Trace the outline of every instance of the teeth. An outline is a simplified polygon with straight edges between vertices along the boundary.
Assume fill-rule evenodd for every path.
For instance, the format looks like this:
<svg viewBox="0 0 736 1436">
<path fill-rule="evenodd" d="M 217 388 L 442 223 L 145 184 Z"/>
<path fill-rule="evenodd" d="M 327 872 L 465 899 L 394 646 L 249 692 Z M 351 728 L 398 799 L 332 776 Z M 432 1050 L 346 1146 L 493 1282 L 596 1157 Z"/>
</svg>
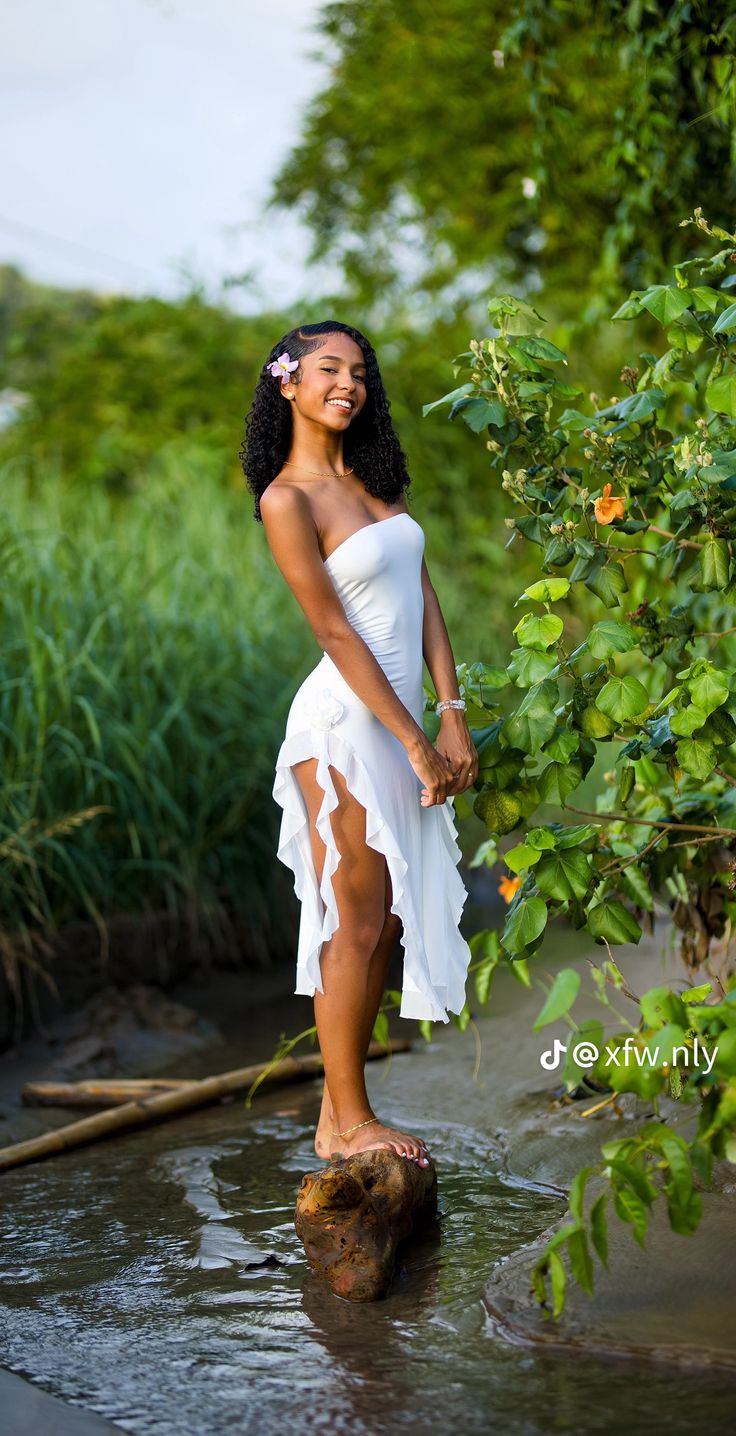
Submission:
<svg viewBox="0 0 736 1436">
<path fill-rule="evenodd" d="M 335 406 L 340 407 L 349 411 L 352 409 L 352 402 L 345 400 L 329 400 L 327 402 Z"/>
</svg>

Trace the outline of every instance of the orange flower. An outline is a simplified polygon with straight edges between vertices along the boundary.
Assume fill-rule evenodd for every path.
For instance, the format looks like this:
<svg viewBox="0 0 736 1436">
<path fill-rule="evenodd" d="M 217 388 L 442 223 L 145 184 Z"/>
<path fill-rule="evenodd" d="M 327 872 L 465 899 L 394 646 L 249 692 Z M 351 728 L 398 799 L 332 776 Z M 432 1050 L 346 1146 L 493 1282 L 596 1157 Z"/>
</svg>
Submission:
<svg viewBox="0 0 736 1436">
<path fill-rule="evenodd" d="M 606 483 L 604 487 L 602 496 L 595 500 L 594 505 L 595 516 L 598 523 L 602 525 L 610 524 L 616 518 L 624 518 L 624 500 L 620 497 L 611 497 L 611 483 Z"/>
<path fill-rule="evenodd" d="M 515 894 L 521 886 L 521 879 L 517 876 L 510 878 L 504 875 L 501 879 L 498 887 L 498 891 L 508 905 L 511 902 Z"/>
</svg>

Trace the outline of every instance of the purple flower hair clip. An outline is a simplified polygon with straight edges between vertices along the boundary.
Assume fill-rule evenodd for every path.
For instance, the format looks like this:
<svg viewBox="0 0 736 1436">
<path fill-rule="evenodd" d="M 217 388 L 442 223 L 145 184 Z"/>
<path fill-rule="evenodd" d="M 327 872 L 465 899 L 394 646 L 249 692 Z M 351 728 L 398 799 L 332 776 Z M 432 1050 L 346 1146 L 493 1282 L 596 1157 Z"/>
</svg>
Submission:
<svg viewBox="0 0 736 1436">
<path fill-rule="evenodd" d="M 298 368 L 299 360 L 296 359 L 292 361 L 288 352 L 284 351 L 277 359 L 267 366 L 269 372 L 276 378 L 282 379 Z"/>
</svg>

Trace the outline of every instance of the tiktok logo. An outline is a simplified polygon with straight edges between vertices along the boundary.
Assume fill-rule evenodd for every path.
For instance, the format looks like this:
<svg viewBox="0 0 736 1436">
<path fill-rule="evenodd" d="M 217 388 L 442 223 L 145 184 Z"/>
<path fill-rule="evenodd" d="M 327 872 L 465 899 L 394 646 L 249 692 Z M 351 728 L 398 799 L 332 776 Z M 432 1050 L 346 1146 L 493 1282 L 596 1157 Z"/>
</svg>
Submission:
<svg viewBox="0 0 736 1436">
<path fill-rule="evenodd" d="M 540 1055 L 540 1064 L 547 1069 L 557 1068 L 561 1055 L 567 1051 L 567 1046 L 560 1039 L 554 1038 L 553 1048 L 547 1050 Z"/>
</svg>

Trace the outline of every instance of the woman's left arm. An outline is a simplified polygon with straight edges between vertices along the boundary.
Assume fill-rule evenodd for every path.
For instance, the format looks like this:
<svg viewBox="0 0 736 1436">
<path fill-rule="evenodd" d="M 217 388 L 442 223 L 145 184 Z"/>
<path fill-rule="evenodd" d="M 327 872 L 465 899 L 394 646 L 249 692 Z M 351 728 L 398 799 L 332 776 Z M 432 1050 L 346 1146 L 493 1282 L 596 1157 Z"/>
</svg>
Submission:
<svg viewBox="0 0 736 1436">
<path fill-rule="evenodd" d="M 422 588 L 424 597 L 423 656 L 431 676 L 438 700 L 460 697 L 452 648 L 437 594 L 431 582 L 424 558 L 422 564 Z M 444 710 L 440 716 L 440 728 L 435 747 L 448 758 L 455 772 L 454 782 L 448 789 L 448 794 L 462 793 L 477 779 L 479 758 L 471 737 L 463 710 L 451 708 Z"/>
</svg>

